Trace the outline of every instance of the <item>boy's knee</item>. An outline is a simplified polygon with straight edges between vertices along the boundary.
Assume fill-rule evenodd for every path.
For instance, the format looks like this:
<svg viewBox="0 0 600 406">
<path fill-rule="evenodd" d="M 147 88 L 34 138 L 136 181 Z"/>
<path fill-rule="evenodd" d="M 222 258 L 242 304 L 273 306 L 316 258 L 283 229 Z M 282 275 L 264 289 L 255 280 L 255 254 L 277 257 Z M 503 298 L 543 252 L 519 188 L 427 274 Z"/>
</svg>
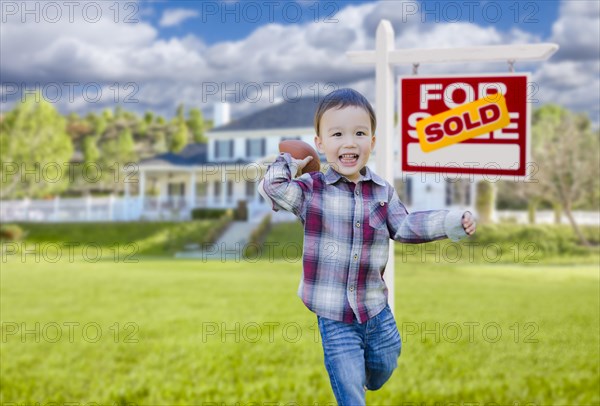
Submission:
<svg viewBox="0 0 600 406">
<path fill-rule="evenodd" d="M 371 371 L 367 375 L 366 383 L 366 387 L 368 390 L 375 391 L 379 389 L 388 381 L 396 367 L 394 366 L 393 368 L 385 370 Z"/>
</svg>

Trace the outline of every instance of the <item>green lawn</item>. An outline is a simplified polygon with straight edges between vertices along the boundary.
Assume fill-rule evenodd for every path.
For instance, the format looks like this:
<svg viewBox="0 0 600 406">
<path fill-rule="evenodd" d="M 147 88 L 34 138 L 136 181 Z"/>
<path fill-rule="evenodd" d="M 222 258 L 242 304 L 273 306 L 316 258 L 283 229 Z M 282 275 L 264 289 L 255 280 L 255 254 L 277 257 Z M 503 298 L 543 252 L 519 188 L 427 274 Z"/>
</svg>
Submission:
<svg viewBox="0 0 600 406">
<path fill-rule="evenodd" d="M 201 244 L 212 242 L 216 237 L 215 233 L 220 226 L 230 220 L 226 218 L 218 220 L 199 220 L 180 222 L 168 221 L 146 222 L 84 222 L 62 223 L 17 223 L 26 233 L 24 241 L 6 243 L 12 245 L 7 257 L 12 256 L 20 257 L 19 251 L 34 252 L 39 252 L 41 257 L 53 258 L 57 252 L 69 253 L 69 249 L 78 256 L 87 255 L 82 251 L 89 250 L 88 257 L 96 257 L 96 251 L 100 259 L 119 257 L 128 258 L 136 258 L 150 256 L 161 256 L 172 255 L 177 252 L 183 250 L 186 244 Z"/>
<path fill-rule="evenodd" d="M 210 262 L 157 259 L 131 263 L 64 261 L 54 263 L 10 260 L 1 264 L 1 296 L 2 345 L 0 370 L 1 403 L 29 404 L 55 402 L 155 405 L 205 405 L 335 404 L 322 359 L 315 316 L 305 308 L 295 293 L 301 272 L 301 261 Z M 368 405 L 450 404 L 569 405 L 599 405 L 599 277 L 597 264 L 572 266 L 493 264 L 404 263 L 396 257 L 396 319 L 404 341 L 398 369 L 381 391 L 367 393 Z"/>
</svg>

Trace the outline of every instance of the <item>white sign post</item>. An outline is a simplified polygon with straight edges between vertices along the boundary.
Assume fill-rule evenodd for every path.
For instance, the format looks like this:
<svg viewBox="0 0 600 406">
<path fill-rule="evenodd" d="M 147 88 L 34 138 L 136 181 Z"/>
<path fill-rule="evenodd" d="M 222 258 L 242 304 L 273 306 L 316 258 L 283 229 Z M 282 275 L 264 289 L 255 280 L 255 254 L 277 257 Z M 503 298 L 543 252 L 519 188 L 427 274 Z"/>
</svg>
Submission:
<svg viewBox="0 0 600 406">
<path fill-rule="evenodd" d="M 378 122 L 376 152 L 377 157 L 376 167 L 377 173 L 394 186 L 393 138 L 394 128 L 394 94 L 396 89 L 393 72 L 393 66 L 406 64 L 416 66 L 423 63 L 445 63 L 487 61 L 507 61 L 511 69 L 515 61 L 530 60 L 545 60 L 558 50 L 558 45 L 551 43 L 515 45 L 485 46 L 444 49 L 406 49 L 396 50 L 394 31 L 391 24 L 388 20 L 381 20 L 376 31 L 376 49 L 372 51 L 352 51 L 346 53 L 352 63 L 375 65 L 376 77 L 376 104 L 375 109 Z M 388 301 L 392 310 L 395 310 L 394 291 L 394 241 L 390 240 L 389 256 L 384 279 L 388 288 Z M 400 161 L 395 164 L 400 165 Z"/>
</svg>

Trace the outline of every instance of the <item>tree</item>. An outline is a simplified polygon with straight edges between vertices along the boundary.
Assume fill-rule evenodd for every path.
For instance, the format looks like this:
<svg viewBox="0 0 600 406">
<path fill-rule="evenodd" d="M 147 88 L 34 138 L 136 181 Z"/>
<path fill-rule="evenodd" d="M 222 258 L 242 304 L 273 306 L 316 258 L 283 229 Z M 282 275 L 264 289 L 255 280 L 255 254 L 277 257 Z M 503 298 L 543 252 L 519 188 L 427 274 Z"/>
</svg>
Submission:
<svg viewBox="0 0 600 406">
<path fill-rule="evenodd" d="M 154 135 L 154 141 L 152 147 L 153 152 L 157 154 L 159 154 L 167 152 L 168 150 L 165 133 L 162 131 L 157 131 Z"/>
<path fill-rule="evenodd" d="M 183 104 L 179 104 L 176 110 L 176 119 L 179 121 L 184 121 L 184 106 Z"/>
<path fill-rule="evenodd" d="M 114 119 L 113 112 L 109 109 L 108 108 L 103 111 L 102 115 L 106 121 L 107 123 L 112 121 Z"/>
<path fill-rule="evenodd" d="M 538 196 L 547 199 L 555 207 L 560 207 L 569 221 L 575 233 L 583 245 L 590 245 L 581 231 L 573 216 L 572 209 L 583 201 L 593 199 L 600 185 L 597 175 L 598 168 L 600 164 L 598 155 L 599 147 L 599 134 L 592 131 L 590 120 L 586 115 L 576 114 L 564 108 L 554 105 L 547 105 L 534 112 L 532 123 L 533 140 L 532 145 L 532 156 L 537 169 L 536 176 L 538 183 L 528 184 Z"/>
<path fill-rule="evenodd" d="M 188 142 L 188 130 L 186 125 L 184 121 L 181 121 L 176 124 L 177 127 L 171 138 L 171 141 L 168 149 L 172 152 L 178 152 L 182 150 Z"/>
<path fill-rule="evenodd" d="M 38 94 L 34 97 L 28 97 L 5 116 L 0 125 L 0 183 L 2 191 L 2 198 L 39 197 L 64 191 L 68 186 L 68 164 L 73 154 L 73 147 L 72 142 L 66 131 L 66 120 L 55 109 L 51 104 Z"/>
<path fill-rule="evenodd" d="M 136 160 L 135 151 L 135 144 L 132 135 L 131 131 L 127 128 L 121 132 L 118 138 L 118 147 L 119 151 L 118 156 L 120 161 L 122 165 L 126 165 L 128 163 Z"/>
<path fill-rule="evenodd" d="M 89 135 L 84 138 L 82 148 L 84 159 L 84 164 L 82 169 L 81 167 L 78 179 L 79 187 L 89 191 L 90 187 L 87 183 L 95 183 L 96 172 L 100 170 L 99 160 L 100 158 L 100 151 L 97 145 L 97 136 Z"/>
<path fill-rule="evenodd" d="M 107 182 L 113 191 L 118 191 L 123 179 L 121 171 L 128 163 L 136 161 L 135 146 L 131 132 L 127 127 L 115 137 L 104 141 L 101 147 L 100 159 L 100 164 L 102 171 L 102 181 L 105 186 Z"/>
<path fill-rule="evenodd" d="M 95 163 L 98 161 L 100 154 L 99 150 L 96 144 L 96 137 L 92 136 L 86 136 L 83 142 L 83 150 L 84 160 L 86 164 L 90 164 Z"/>
<path fill-rule="evenodd" d="M 189 112 L 189 118 L 186 123 L 192 135 L 193 140 L 198 143 L 207 143 L 207 139 L 204 136 L 204 124 L 202 112 L 196 108 L 192 108 Z"/>
<path fill-rule="evenodd" d="M 148 125 L 152 124 L 154 120 L 154 116 L 152 112 L 149 111 L 144 114 L 144 120 L 147 125 Z"/>
</svg>

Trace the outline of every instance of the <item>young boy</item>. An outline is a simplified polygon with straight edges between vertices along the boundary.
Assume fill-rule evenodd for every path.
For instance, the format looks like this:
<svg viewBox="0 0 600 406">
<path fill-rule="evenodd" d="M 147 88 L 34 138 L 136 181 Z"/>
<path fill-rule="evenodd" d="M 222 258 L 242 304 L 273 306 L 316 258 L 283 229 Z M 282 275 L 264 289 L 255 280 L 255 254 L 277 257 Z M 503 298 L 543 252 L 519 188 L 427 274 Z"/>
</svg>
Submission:
<svg viewBox="0 0 600 406">
<path fill-rule="evenodd" d="M 387 300 L 388 290 L 382 277 L 388 258 L 389 238 L 406 243 L 420 243 L 446 238 L 456 241 L 475 232 L 476 226 L 470 212 L 440 210 L 408 213 L 392 186 L 365 166 L 375 145 L 376 118 L 373 109 L 364 96 L 351 89 L 339 89 L 329 94 L 320 102 L 315 115 L 315 146 L 325 155 L 330 166 L 326 173 L 312 172 L 295 177 L 312 157 L 297 161 L 287 153 L 281 153 L 265 174 L 262 186 L 275 210 L 283 209 L 294 213 L 304 225 L 303 274 L 298 293 L 305 305 L 316 314 L 324 352 L 324 361 L 337 402 L 344 406 L 365 405 L 365 390 L 377 390 L 388 380 L 396 367 L 401 350 L 401 339 Z"/>
</svg>

